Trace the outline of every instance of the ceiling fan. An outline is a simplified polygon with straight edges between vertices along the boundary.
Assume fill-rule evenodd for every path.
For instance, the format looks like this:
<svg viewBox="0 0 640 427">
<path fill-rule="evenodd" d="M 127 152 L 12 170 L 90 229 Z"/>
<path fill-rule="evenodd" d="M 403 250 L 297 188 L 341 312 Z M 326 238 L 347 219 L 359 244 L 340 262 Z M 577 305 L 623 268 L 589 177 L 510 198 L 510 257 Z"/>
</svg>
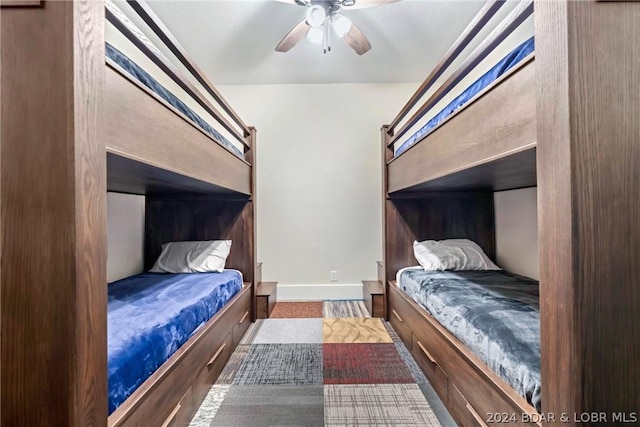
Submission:
<svg viewBox="0 0 640 427">
<path fill-rule="evenodd" d="M 305 6 L 307 9 L 305 18 L 288 33 L 277 46 L 275 50 L 279 52 L 287 52 L 301 40 L 305 37 L 313 43 L 323 46 L 325 54 L 331 50 L 331 29 L 353 49 L 358 55 L 362 55 L 371 49 L 371 44 L 363 33 L 349 19 L 339 12 L 343 9 L 348 10 L 377 6 L 395 2 L 400 0 L 278 0 L 286 3 Z"/>
</svg>

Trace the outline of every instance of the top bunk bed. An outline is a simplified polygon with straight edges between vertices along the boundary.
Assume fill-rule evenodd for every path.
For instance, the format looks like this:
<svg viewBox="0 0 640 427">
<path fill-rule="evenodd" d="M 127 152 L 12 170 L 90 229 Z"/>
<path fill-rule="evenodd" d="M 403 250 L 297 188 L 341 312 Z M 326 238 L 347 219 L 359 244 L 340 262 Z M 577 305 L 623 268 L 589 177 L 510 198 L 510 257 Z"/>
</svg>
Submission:
<svg viewBox="0 0 640 427">
<path fill-rule="evenodd" d="M 253 175 L 252 166 L 255 156 L 255 129 L 246 125 L 199 68 L 187 55 L 185 50 L 147 4 L 141 0 L 115 2 L 108 0 L 105 4 L 105 49 L 106 53 L 105 128 L 107 158 L 108 190 L 136 194 L 188 193 L 251 196 Z"/>
<path fill-rule="evenodd" d="M 487 190 L 495 191 L 536 186 L 536 124 L 533 19 L 533 2 L 529 0 L 518 2 L 509 10 L 503 5 L 514 3 L 501 0 L 489 0 L 390 124 L 382 127 L 382 134 L 386 183 L 386 194 L 420 191 L 454 191 Z M 500 20 L 492 31 L 482 40 L 483 31 L 487 31 L 488 23 Z M 476 48 L 463 59 L 460 55 L 474 44 Z M 457 67 L 448 75 L 444 74 L 452 65 Z"/>
</svg>

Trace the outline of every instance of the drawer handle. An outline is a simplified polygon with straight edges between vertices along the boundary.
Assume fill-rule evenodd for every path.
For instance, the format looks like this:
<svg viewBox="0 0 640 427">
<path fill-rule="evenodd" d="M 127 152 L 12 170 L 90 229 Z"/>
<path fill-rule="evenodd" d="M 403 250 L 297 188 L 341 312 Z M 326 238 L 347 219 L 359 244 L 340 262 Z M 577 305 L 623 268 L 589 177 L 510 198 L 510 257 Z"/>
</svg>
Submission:
<svg viewBox="0 0 640 427">
<path fill-rule="evenodd" d="M 170 425 L 174 420 L 178 412 L 181 408 L 181 402 L 179 402 L 164 422 L 161 427 L 166 427 Z"/>
<path fill-rule="evenodd" d="M 404 323 L 404 321 L 398 314 L 395 310 L 392 310 L 392 312 L 397 319 L 401 322 Z"/>
<path fill-rule="evenodd" d="M 246 312 L 245 313 L 243 317 L 242 317 L 238 323 L 238 324 L 242 324 L 247 317 L 249 313 L 248 311 Z"/>
<path fill-rule="evenodd" d="M 468 410 L 474 418 L 481 426 L 486 427 L 488 427 L 486 423 L 482 418 L 468 402 L 466 404 L 467 411 Z"/>
<path fill-rule="evenodd" d="M 422 345 L 420 341 L 417 341 L 417 343 L 419 347 L 426 356 L 431 362 L 432 363 L 437 365 L 437 362 L 424 346 Z"/>
<path fill-rule="evenodd" d="M 206 366 L 207 366 L 208 369 L 215 361 L 220 355 L 225 347 L 226 345 L 226 343 L 227 342 L 223 343 L 212 357 L 208 362 Z"/>
</svg>

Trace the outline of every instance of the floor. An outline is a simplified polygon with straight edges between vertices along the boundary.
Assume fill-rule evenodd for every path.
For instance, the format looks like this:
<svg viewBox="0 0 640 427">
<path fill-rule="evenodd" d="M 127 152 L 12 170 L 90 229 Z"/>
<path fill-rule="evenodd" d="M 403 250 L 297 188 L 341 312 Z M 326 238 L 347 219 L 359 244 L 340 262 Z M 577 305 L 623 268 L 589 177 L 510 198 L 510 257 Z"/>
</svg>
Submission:
<svg viewBox="0 0 640 427">
<path fill-rule="evenodd" d="M 380 319 L 370 317 L 362 301 L 325 301 L 298 305 L 275 305 L 279 317 L 256 321 L 249 329 L 191 422 L 191 427 L 228 426 L 428 426 L 455 426 L 455 423 L 391 326 Z"/>
</svg>

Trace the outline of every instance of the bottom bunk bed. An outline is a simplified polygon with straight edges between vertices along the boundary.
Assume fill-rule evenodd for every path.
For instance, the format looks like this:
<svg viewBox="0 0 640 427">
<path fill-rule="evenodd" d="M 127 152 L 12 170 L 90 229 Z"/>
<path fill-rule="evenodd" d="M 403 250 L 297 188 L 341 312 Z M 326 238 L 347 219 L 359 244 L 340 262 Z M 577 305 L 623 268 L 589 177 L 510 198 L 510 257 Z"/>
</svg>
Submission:
<svg viewBox="0 0 640 427">
<path fill-rule="evenodd" d="M 536 281 L 499 270 L 477 271 L 425 271 L 419 267 L 399 270 L 396 281 L 389 281 L 389 320 L 457 421 L 464 426 L 500 424 L 521 425 L 539 425 L 542 418 L 539 413 L 541 405 L 539 307 L 538 285 Z"/>
<path fill-rule="evenodd" d="M 136 425 L 156 425 L 160 426 L 183 425 L 192 417 L 250 324 L 251 296 L 251 283 L 243 282 L 241 273 L 235 270 L 225 270 L 220 273 L 161 274 L 144 273 L 109 284 L 108 331 L 109 426 Z"/>
</svg>

